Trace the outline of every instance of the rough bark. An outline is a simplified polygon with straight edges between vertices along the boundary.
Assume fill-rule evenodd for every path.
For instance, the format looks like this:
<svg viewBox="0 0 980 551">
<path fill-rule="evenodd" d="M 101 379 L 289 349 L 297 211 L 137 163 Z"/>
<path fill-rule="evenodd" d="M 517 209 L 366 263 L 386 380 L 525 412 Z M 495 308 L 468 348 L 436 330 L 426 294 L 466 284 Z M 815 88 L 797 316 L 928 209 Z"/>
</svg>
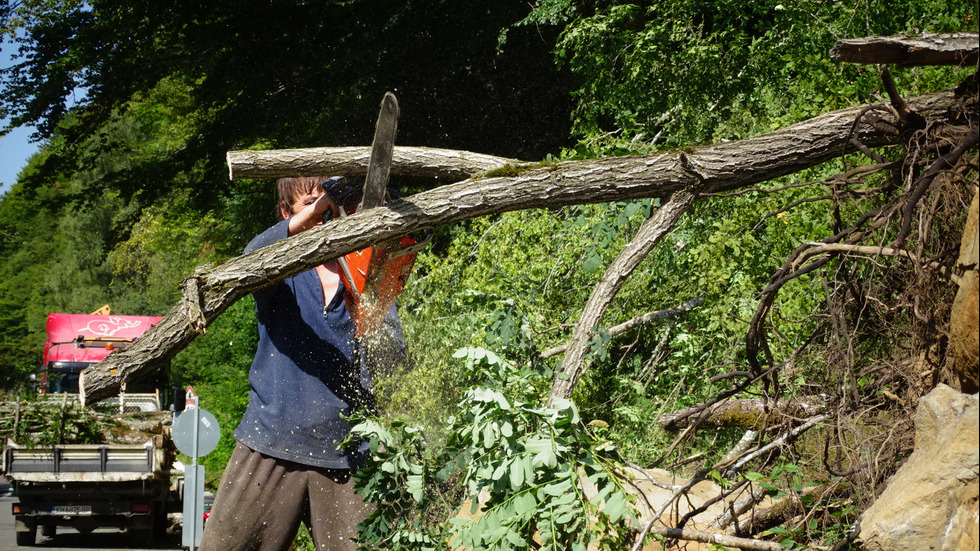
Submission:
<svg viewBox="0 0 980 551">
<path fill-rule="evenodd" d="M 364 186 L 360 209 L 374 208 L 383 204 L 388 184 L 394 144 L 397 133 L 397 125 L 400 112 L 397 100 L 392 93 L 388 92 L 384 97 L 378 119 Z"/>
<path fill-rule="evenodd" d="M 977 64 L 980 51 L 980 32 L 962 32 L 961 33 L 939 34 L 926 33 L 915 37 L 896 36 L 884 37 L 865 37 L 838 41 L 831 51 L 831 56 L 838 61 L 865 64 L 895 64 L 903 66 L 954 65 L 968 66 Z"/>
<path fill-rule="evenodd" d="M 85 404 L 116 394 L 122 381 L 141 379 L 166 363 L 196 337 L 192 321 L 210 323 L 234 302 L 255 290 L 319 265 L 326 261 L 376 243 L 428 227 L 443 225 L 471 218 L 518 210 L 655 197 L 666 198 L 681 190 L 697 188 L 703 192 L 731 191 L 793 173 L 856 150 L 852 138 L 872 147 L 897 143 L 900 139 L 894 118 L 887 111 L 857 107 L 828 113 L 781 130 L 740 141 L 686 150 L 671 150 L 648 155 L 610 158 L 515 169 L 508 176 L 480 177 L 440 187 L 332 222 L 214 267 L 203 267 L 193 277 L 197 290 L 186 294 L 161 322 L 125 350 L 114 353 L 82 374 L 81 393 Z M 947 122 L 961 119 L 977 110 L 975 95 L 970 102 L 950 90 L 920 96 L 909 101 L 909 106 L 927 120 Z M 319 166 L 317 173 L 343 172 L 339 167 Z M 392 169 L 397 172 L 399 160 L 397 148 Z M 193 308 L 200 308 L 200 315 L 188 316 Z"/>
<path fill-rule="evenodd" d="M 802 492 L 787 495 L 773 502 L 770 506 L 760 510 L 753 510 L 748 518 L 733 520 L 726 533 L 733 536 L 744 537 L 754 536 L 774 527 L 782 525 L 796 517 L 805 513 L 806 509 L 805 503 L 827 497 L 840 495 L 847 486 L 836 483 L 806 488 Z"/>
<path fill-rule="evenodd" d="M 674 194 L 669 201 L 659 208 L 654 214 L 640 229 L 632 241 L 626 245 L 606 271 L 602 279 L 594 289 L 582 312 L 562 361 L 561 371 L 555 379 L 549 398 L 549 402 L 557 398 L 568 399 L 587 367 L 589 347 L 596 334 L 596 330 L 609 305 L 626 280 L 639 264 L 674 227 L 682 215 L 696 201 L 696 192 L 681 190 Z"/>
<path fill-rule="evenodd" d="M 351 175 L 366 173 L 371 153 L 371 147 L 314 148 L 257 151 L 247 150 L 231 151 L 226 154 L 230 179 L 255 178 L 271 178 L 338 174 Z M 394 146 L 391 174 L 395 176 L 422 177 L 454 182 L 466 179 L 476 174 L 502 168 L 508 165 L 520 165 L 521 161 L 471 152 L 421 147 Z"/>
<path fill-rule="evenodd" d="M 716 404 L 710 407 L 696 406 L 676 411 L 660 418 L 659 423 L 666 430 L 674 431 L 685 429 L 696 421 L 699 425 L 714 426 L 739 427 L 749 429 L 759 429 L 780 424 L 787 420 L 799 419 L 812 416 L 824 411 L 826 404 L 820 397 L 810 396 L 781 401 L 776 403 L 759 398 L 730 400 Z"/>
</svg>

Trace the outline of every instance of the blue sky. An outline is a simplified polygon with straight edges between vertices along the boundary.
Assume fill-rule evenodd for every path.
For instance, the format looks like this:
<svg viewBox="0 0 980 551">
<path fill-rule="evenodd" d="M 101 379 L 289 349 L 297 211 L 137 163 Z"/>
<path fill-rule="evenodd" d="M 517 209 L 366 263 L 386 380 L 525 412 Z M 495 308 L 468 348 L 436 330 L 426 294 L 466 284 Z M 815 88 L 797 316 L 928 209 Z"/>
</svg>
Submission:
<svg viewBox="0 0 980 551">
<path fill-rule="evenodd" d="M 17 175 L 26 164 L 29 157 L 38 150 L 40 143 L 30 143 L 30 136 L 32 129 L 19 128 L 0 139 L 0 177 L 0 192 L 6 191 L 16 180 Z"/>
<path fill-rule="evenodd" d="M 17 175 L 27 163 L 27 159 L 38 150 L 40 143 L 30 143 L 30 136 L 33 132 L 34 128 L 18 128 L 0 139 L 0 193 L 6 191 L 16 180 Z M 11 54 L 16 51 L 15 47 L 5 38 L 0 46 L 0 67 L 6 68 L 12 64 Z M 5 126 L 9 120 L 3 119 L 0 123 Z"/>
</svg>

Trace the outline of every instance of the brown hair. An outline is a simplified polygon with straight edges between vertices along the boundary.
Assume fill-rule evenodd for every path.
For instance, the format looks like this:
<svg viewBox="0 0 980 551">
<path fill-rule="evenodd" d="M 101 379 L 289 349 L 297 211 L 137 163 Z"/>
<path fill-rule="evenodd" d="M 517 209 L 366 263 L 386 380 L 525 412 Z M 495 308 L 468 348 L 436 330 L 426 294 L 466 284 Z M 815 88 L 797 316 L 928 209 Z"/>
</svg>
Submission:
<svg viewBox="0 0 980 551">
<path fill-rule="evenodd" d="M 280 219 L 282 218 L 282 210 L 290 211 L 293 203 L 301 196 L 310 193 L 322 183 L 327 178 L 319 176 L 313 176 L 309 177 L 303 177 L 281 178 L 277 182 L 279 200 L 276 211 Z"/>
</svg>

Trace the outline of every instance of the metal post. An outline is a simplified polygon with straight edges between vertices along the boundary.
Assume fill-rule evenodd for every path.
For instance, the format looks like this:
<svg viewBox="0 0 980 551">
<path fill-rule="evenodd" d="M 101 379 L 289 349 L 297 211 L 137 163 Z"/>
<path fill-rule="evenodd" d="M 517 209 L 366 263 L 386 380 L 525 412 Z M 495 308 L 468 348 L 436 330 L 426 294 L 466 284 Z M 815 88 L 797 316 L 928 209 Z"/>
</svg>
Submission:
<svg viewBox="0 0 980 551">
<path fill-rule="evenodd" d="M 199 446 L 199 432 L 200 420 L 201 400 L 199 396 L 194 411 L 194 416 L 192 448 L 193 451 L 192 456 L 192 470 L 195 476 L 198 474 L 196 469 Z M 201 492 L 202 488 L 198 488 L 195 482 L 195 494 L 192 498 L 193 502 L 191 509 L 193 513 L 191 525 L 192 533 L 190 541 L 190 551 L 195 551 L 196 543 L 197 523 L 201 521 L 201 512 L 197 508 L 197 493 Z"/>
</svg>

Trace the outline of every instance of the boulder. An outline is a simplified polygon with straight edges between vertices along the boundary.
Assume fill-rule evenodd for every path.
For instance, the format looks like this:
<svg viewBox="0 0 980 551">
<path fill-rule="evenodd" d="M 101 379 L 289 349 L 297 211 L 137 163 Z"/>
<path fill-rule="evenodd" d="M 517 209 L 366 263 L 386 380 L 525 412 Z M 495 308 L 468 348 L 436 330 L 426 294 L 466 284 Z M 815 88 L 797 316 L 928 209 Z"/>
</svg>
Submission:
<svg viewBox="0 0 980 551">
<path fill-rule="evenodd" d="M 978 441 L 978 395 L 965 395 L 945 385 L 940 385 L 920 400 L 916 416 L 916 442 L 914 451 L 907 461 L 891 479 L 879 499 L 862 515 L 858 537 L 867 551 L 907 551 L 977 549 L 977 498 L 980 485 L 980 445 Z"/>
<path fill-rule="evenodd" d="M 980 299 L 977 294 L 980 290 L 980 241 L 978 225 L 980 218 L 978 211 L 980 200 L 980 193 L 975 193 L 964 229 L 957 267 L 965 270 L 953 303 L 950 320 L 950 341 L 954 359 L 954 365 L 963 391 L 969 394 L 976 393 L 980 388 L 980 323 L 977 318 L 980 314 Z"/>
</svg>

